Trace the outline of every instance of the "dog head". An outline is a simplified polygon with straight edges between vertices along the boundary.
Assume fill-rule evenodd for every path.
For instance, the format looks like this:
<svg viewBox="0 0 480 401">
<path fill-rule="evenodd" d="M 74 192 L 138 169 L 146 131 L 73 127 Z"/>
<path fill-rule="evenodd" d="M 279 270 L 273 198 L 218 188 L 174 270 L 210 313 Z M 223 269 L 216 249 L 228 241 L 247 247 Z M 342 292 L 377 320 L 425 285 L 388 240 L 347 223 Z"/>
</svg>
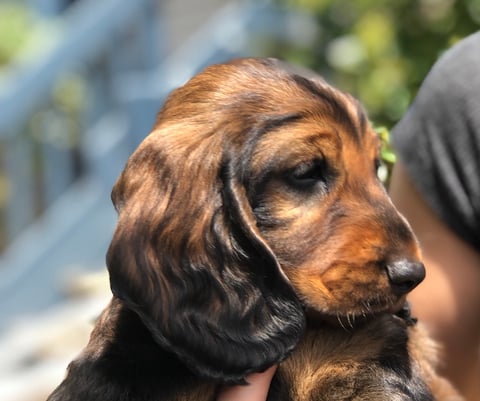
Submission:
<svg viewBox="0 0 480 401">
<path fill-rule="evenodd" d="M 107 257 L 113 293 L 139 314 L 158 342 L 175 353 L 200 374 L 224 380 L 239 380 L 252 371 L 259 371 L 284 359 L 297 343 L 305 328 L 305 307 L 326 316 L 353 316 L 386 312 L 397 306 L 408 292 L 423 279 L 424 271 L 416 241 L 409 227 L 393 206 L 376 175 L 380 144 L 358 102 L 351 97 L 331 87 L 320 78 L 303 75 L 273 59 L 239 59 L 226 64 L 211 66 L 171 93 L 159 114 L 153 131 L 132 155 L 114 188 L 112 198 L 119 215 L 118 224 Z"/>
</svg>

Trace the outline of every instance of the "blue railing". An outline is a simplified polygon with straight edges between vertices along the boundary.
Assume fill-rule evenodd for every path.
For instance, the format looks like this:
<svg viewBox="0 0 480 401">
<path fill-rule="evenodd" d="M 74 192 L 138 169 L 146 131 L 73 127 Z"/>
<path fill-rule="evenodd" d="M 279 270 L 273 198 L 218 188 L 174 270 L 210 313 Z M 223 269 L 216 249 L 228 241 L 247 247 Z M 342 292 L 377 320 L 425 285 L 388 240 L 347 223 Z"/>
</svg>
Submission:
<svg viewBox="0 0 480 401">
<path fill-rule="evenodd" d="M 58 299 L 61 285 L 52 281 L 58 280 L 62 270 L 74 265 L 76 269 L 101 267 L 101 257 L 115 218 L 109 204 L 109 188 L 135 144 L 129 138 L 131 125 L 118 91 L 118 77 L 134 71 L 138 74 L 151 70 L 158 64 L 163 44 L 159 30 L 161 19 L 154 0 L 140 0 L 125 2 L 121 0 L 84 0 L 76 2 L 55 18 L 52 42 L 27 63 L 20 63 L 3 73 L 0 88 L 0 160 L 2 164 L 1 189 L 1 229 L 3 250 L 0 260 L 0 320 L 14 314 L 42 308 Z"/>
<path fill-rule="evenodd" d="M 231 3 L 220 10 L 182 46 L 167 57 L 162 51 L 165 47 L 160 32 L 162 21 L 155 7 L 156 0 L 83 0 L 77 2 L 62 15 L 57 40 L 44 54 L 26 68 L 11 72 L 8 86 L 0 85 L 0 159 L 4 167 L 5 192 L 8 199 L 3 209 L 4 242 L 7 246 L 0 257 L 0 328 L 16 314 L 34 313 L 58 301 L 62 298 L 61 283 L 63 277 L 77 270 L 102 269 L 104 256 L 117 218 L 108 198 L 111 188 L 129 155 L 151 128 L 156 114 L 166 94 L 208 64 L 243 55 L 263 55 L 256 38 L 290 36 L 293 16 L 286 16 L 266 3 L 256 2 Z"/>
<path fill-rule="evenodd" d="M 8 199 L 4 213 L 4 241 L 8 242 L 15 237 L 64 191 L 83 171 L 84 167 L 81 153 L 78 147 L 82 128 L 89 127 L 101 116 L 118 103 L 111 80 L 127 66 L 131 69 L 151 69 L 156 62 L 151 55 L 156 53 L 150 50 L 160 47 L 152 29 L 159 15 L 150 11 L 154 3 L 150 0 L 140 0 L 119 4 L 119 0 L 84 0 L 76 3 L 57 21 L 53 43 L 33 61 L 10 70 L 0 86 L 0 140 L 3 151 L 3 165 L 7 175 L 8 187 L 3 189 Z M 62 94 L 54 92 L 64 92 L 63 96 L 83 96 L 88 98 L 76 100 L 81 104 L 68 104 L 71 99 L 63 99 L 67 104 L 60 104 Z M 125 34 L 131 34 L 129 46 L 125 45 Z M 116 41 L 124 45 L 116 47 Z M 80 103 L 95 102 L 90 105 Z"/>
</svg>

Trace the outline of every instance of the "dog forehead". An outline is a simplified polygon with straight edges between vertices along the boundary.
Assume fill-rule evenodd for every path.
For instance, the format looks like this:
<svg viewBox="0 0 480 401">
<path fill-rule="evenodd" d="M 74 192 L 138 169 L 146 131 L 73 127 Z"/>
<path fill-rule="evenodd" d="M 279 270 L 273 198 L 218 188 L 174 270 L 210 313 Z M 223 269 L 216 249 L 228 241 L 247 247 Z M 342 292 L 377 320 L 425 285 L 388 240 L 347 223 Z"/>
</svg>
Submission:
<svg viewBox="0 0 480 401">
<path fill-rule="evenodd" d="M 341 158 L 353 157 L 360 166 L 362 159 L 369 164 L 372 159 L 377 157 L 380 143 L 378 137 L 370 126 L 362 127 L 361 131 L 354 134 L 350 132 L 353 128 L 338 121 L 330 116 L 312 114 L 303 116 L 293 114 L 282 119 L 278 119 L 282 124 L 274 124 L 272 128 L 262 133 L 252 145 L 250 162 L 252 173 L 264 170 L 283 170 L 293 168 L 299 164 L 317 159 L 327 159 L 334 163 L 339 162 Z M 349 112 L 357 111 L 353 106 Z M 356 132 L 361 130 L 357 127 Z"/>
<path fill-rule="evenodd" d="M 268 132 L 261 136 L 256 143 L 251 155 L 251 166 L 252 172 L 265 170 L 289 169 L 294 167 L 300 163 L 322 158 L 335 158 L 341 150 L 342 142 L 337 132 L 326 125 L 319 125 L 307 120 L 300 120 Z"/>
</svg>

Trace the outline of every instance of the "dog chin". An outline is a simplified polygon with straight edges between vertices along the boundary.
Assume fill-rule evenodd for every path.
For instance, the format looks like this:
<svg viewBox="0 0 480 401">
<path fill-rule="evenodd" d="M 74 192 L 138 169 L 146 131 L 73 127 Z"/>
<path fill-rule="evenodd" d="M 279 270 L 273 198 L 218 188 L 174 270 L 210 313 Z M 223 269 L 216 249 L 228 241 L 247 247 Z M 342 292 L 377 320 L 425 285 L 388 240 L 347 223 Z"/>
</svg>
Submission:
<svg viewBox="0 0 480 401">
<path fill-rule="evenodd" d="M 348 329 L 352 329 L 357 326 L 362 325 L 383 315 L 390 315 L 404 319 L 411 319 L 410 314 L 410 308 L 405 296 L 394 302 L 390 301 L 381 302 L 379 299 L 374 302 L 365 302 L 366 307 L 360 310 L 356 309 L 348 310 L 329 311 L 306 307 L 305 312 L 309 325 L 314 326 L 325 324 L 332 326 L 337 326 Z"/>
</svg>

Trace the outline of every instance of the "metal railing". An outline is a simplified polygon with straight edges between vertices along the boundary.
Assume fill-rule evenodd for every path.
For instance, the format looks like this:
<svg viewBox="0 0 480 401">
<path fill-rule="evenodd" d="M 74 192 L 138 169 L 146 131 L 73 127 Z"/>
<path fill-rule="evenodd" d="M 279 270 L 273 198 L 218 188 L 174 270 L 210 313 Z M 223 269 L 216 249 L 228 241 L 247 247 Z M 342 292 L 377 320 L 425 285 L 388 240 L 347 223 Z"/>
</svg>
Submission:
<svg viewBox="0 0 480 401">
<path fill-rule="evenodd" d="M 63 17 L 63 30 L 52 47 L 25 70 L 14 71 L 8 87 L 0 85 L 0 157 L 6 178 L 8 198 L 3 213 L 6 248 L 0 258 L 0 328 L 16 314 L 34 313 L 62 299 L 61 282 L 64 276 L 77 270 L 103 268 L 103 259 L 117 218 L 108 198 L 111 187 L 131 152 L 151 129 L 156 114 L 166 94 L 206 65 L 239 56 L 262 54 L 256 46 L 256 38 L 266 36 L 276 38 L 291 34 L 289 27 L 297 16 L 285 14 L 271 7 L 269 3 L 253 2 L 230 3 L 220 10 L 179 49 L 167 57 L 160 51 L 163 47 L 158 33 L 160 20 L 155 8 L 156 0 L 82 0 L 70 7 Z"/>
<path fill-rule="evenodd" d="M 1 165 L 0 188 L 1 207 L 0 212 L 0 240 L 3 250 L 0 259 L 0 319 L 16 311 L 29 310 L 29 304 L 36 304 L 35 295 L 42 286 L 48 291 L 50 282 L 57 279 L 61 267 L 73 264 L 96 265 L 98 257 L 114 222 L 114 211 L 109 209 L 109 192 L 113 181 L 134 146 L 129 137 L 131 125 L 117 90 L 118 76 L 134 71 L 139 74 L 157 67 L 163 45 L 158 31 L 161 17 L 154 0 L 139 0 L 128 2 L 120 0 L 84 0 L 76 2 L 55 19 L 54 34 L 47 46 L 27 63 L 19 63 L 3 73 L 0 88 L 0 161 Z M 54 296 L 47 296 L 38 303 L 44 306 L 59 296 L 57 290 Z"/>
<path fill-rule="evenodd" d="M 116 105 L 118 101 L 111 81 L 115 75 L 129 69 L 139 70 L 153 68 L 152 49 L 158 41 L 151 27 L 156 25 L 158 14 L 150 12 L 155 3 L 150 0 L 139 0 L 134 2 L 82 0 L 76 3 L 57 21 L 53 43 L 33 61 L 10 70 L 0 86 L 0 143 L 4 181 L 3 193 L 6 198 L 3 213 L 3 242 L 8 243 L 30 224 L 82 174 L 86 168 L 80 148 L 81 132 Z"/>
</svg>

